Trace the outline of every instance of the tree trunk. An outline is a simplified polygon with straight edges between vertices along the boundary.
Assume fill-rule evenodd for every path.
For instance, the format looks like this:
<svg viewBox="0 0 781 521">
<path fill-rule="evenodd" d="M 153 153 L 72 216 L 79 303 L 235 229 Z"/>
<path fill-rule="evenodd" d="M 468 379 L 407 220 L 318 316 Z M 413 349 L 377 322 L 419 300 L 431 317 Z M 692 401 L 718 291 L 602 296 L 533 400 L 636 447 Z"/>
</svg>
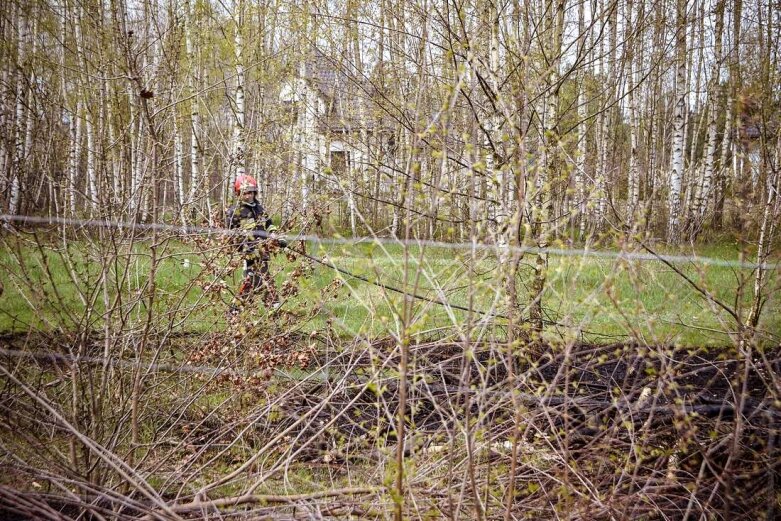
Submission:
<svg viewBox="0 0 781 521">
<path fill-rule="evenodd" d="M 603 35 L 599 40 L 599 71 L 598 76 L 605 86 L 606 97 L 602 98 L 602 105 L 600 109 L 597 124 L 597 165 L 595 179 L 595 186 L 596 208 L 594 219 L 597 230 L 602 227 L 607 209 L 607 194 L 606 189 L 608 165 L 608 144 L 610 137 L 609 120 L 608 116 L 612 113 L 611 103 L 614 99 L 615 88 L 610 82 L 615 80 L 609 76 L 612 71 L 610 67 L 611 62 L 605 63 L 605 56 L 611 54 L 610 48 L 606 49 L 606 44 Z M 602 30 L 608 23 L 617 4 L 608 4 L 607 0 L 602 0 L 602 10 L 601 14 L 602 22 Z"/>
<path fill-rule="evenodd" d="M 545 82 L 546 94 L 545 118 L 542 147 L 543 151 L 543 174 L 536 205 L 543 204 L 545 208 L 538 208 L 537 245 L 542 251 L 549 246 L 555 217 L 553 205 L 554 191 L 560 180 L 558 153 L 559 139 L 558 117 L 559 87 L 559 68 L 561 60 L 561 48 L 566 0 L 552 0 L 556 3 L 551 6 L 555 11 L 555 17 L 551 19 L 549 26 L 550 34 L 546 34 L 549 60 L 548 67 L 548 75 Z M 543 296 L 547 278 L 548 252 L 540 251 L 535 260 L 530 303 L 530 321 L 534 331 L 541 335 L 543 327 Z"/>
<path fill-rule="evenodd" d="M 714 228 L 721 229 L 723 225 L 724 206 L 728 188 L 735 185 L 735 176 L 728 175 L 730 152 L 733 147 L 732 135 L 734 131 L 735 121 L 735 105 L 736 93 L 740 83 L 739 58 L 739 48 L 742 8 L 742 0 L 736 0 L 733 5 L 733 30 L 731 47 L 727 54 L 729 75 L 727 89 L 726 114 L 718 167 L 715 172 L 716 176 L 716 184 L 715 205 L 713 222 Z"/>
<path fill-rule="evenodd" d="M 200 66 L 199 53 L 194 52 L 194 38 L 192 33 L 198 25 L 190 0 L 185 0 L 185 39 L 187 70 L 187 94 L 190 110 L 189 118 L 190 122 L 190 180 L 189 195 L 186 202 L 192 205 L 195 201 L 201 178 L 200 117 L 199 108 L 200 92 Z"/>
<path fill-rule="evenodd" d="M 588 113 L 587 109 L 585 80 L 586 76 L 586 64 L 591 53 L 587 50 L 590 44 L 590 31 L 586 34 L 585 27 L 585 2 L 581 2 L 578 8 L 578 33 L 580 40 L 577 46 L 578 50 L 577 59 L 581 61 L 576 77 L 578 91 L 577 106 L 577 148 L 575 160 L 575 169 L 574 184 L 575 194 L 573 203 L 570 208 L 573 215 L 571 219 L 572 231 L 573 236 L 577 236 L 582 239 L 585 234 L 586 194 L 586 179 L 587 127 L 586 122 Z"/>
<path fill-rule="evenodd" d="M 21 185 L 27 161 L 25 154 L 29 144 L 25 139 L 28 135 L 25 119 L 33 117 L 26 108 L 29 86 L 25 86 L 26 80 L 24 73 L 27 58 L 28 22 L 20 7 L 17 11 L 17 40 L 18 44 L 17 61 L 16 103 L 14 124 L 14 159 L 12 167 L 8 208 L 8 213 L 15 216 L 20 210 Z"/>
<path fill-rule="evenodd" d="M 725 0 L 719 0 L 716 5 L 715 10 L 714 60 L 711 69 L 711 74 L 709 80 L 709 97 L 707 146 L 705 156 L 705 163 L 701 188 L 697 205 L 693 230 L 693 238 L 697 237 L 701 229 L 711 195 L 711 187 L 713 180 L 716 156 L 718 127 L 717 123 L 722 91 L 720 86 L 721 54 L 721 49 Z"/>
<path fill-rule="evenodd" d="M 235 104 L 233 142 L 232 166 L 229 183 L 232 187 L 234 180 L 246 173 L 246 144 L 245 121 L 245 91 L 244 42 L 243 38 L 244 24 L 244 0 L 238 0 L 235 8 L 237 24 L 235 30 L 234 48 L 235 69 L 236 73 Z"/>
<path fill-rule="evenodd" d="M 96 137 L 95 139 L 96 130 L 90 110 L 88 105 L 85 110 L 87 141 L 87 169 L 86 169 L 88 184 L 88 191 L 90 206 L 90 214 L 93 215 L 98 211 L 99 205 L 97 182 L 96 155 L 95 149 L 96 147 Z"/>
<path fill-rule="evenodd" d="M 676 81 L 676 100 L 673 127 L 674 128 L 672 146 L 671 170 L 668 203 L 668 226 L 667 233 L 668 241 L 675 243 L 680 240 L 681 192 L 683 176 L 684 158 L 686 105 L 687 89 L 685 84 L 686 78 L 686 8 L 687 0 L 677 0 L 676 62 L 677 66 Z"/>
<path fill-rule="evenodd" d="M 179 127 L 179 117 L 174 108 L 173 120 L 174 146 L 174 165 L 176 201 L 180 220 L 184 226 L 187 222 L 185 207 L 184 165 L 184 141 L 181 130 Z"/>
<path fill-rule="evenodd" d="M 756 328 L 759 322 L 760 314 L 764 300 L 763 286 L 767 269 L 765 265 L 769 257 L 770 249 L 774 239 L 776 226 L 781 217 L 780 213 L 781 205 L 779 205 L 778 192 L 781 187 L 781 169 L 778 162 L 781 157 L 781 135 L 776 142 L 775 157 L 775 164 L 771 169 L 770 175 L 767 181 L 765 200 L 759 238 L 757 244 L 757 262 L 759 266 L 756 270 L 754 280 L 752 304 L 746 323 L 751 329 Z"/>
<path fill-rule="evenodd" d="M 636 42 L 641 39 L 631 33 L 641 26 L 641 20 L 642 4 L 638 5 L 638 15 L 633 23 L 633 5 L 632 0 L 628 0 L 626 7 L 626 25 L 625 38 L 627 49 L 625 64 L 627 71 L 627 83 L 630 125 L 630 152 L 628 178 L 627 203 L 627 223 L 630 228 L 634 227 L 640 194 L 639 145 L 638 110 L 637 102 L 638 94 L 635 90 L 639 87 L 636 80 L 635 49 Z"/>
</svg>

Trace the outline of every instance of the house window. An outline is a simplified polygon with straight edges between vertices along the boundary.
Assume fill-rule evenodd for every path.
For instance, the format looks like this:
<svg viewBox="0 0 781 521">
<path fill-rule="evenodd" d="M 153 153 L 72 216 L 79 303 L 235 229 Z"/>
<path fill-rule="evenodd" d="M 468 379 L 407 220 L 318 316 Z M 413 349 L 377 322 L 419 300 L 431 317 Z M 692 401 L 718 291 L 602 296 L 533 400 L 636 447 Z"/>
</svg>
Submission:
<svg viewBox="0 0 781 521">
<path fill-rule="evenodd" d="M 349 164 L 349 152 L 343 151 L 331 151 L 330 155 L 330 159 L 331 169 L 336 176 L 347 173 Z"/>
</svg>

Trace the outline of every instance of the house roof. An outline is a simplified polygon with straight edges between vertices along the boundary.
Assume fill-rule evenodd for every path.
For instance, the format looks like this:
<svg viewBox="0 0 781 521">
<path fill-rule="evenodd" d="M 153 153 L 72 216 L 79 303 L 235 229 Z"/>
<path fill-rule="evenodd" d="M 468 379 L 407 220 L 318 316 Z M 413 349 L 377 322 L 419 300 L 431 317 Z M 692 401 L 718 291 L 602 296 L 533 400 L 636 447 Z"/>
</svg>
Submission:
<svg viewBox="0 0 781 521">
<path fill-rule="evenodd" d="M 299 75 L 304 79 L 316 90 L 326 103 L 326 114 L 324 119 L 320 121 L 321 130 L 325 131 L 346 133 L 360 129 L 371 129 L 373 124 L 367 110 L 373 87 L 366 78 L 349 73 L 341 62 L 326 55 L 319 49 L 314 47 L 303 63 Z"/>
<path fill-rule="evenodd" d="M 301 72 L 301 77 L 307 80 L 324 96 L 328 98 L 333 98 L 338 92 L 338 86 L 346 84 L 348 79 L 346 75 L 339 70 L 339 66 L 315 46 L 304 61 Z"/>
</svg>

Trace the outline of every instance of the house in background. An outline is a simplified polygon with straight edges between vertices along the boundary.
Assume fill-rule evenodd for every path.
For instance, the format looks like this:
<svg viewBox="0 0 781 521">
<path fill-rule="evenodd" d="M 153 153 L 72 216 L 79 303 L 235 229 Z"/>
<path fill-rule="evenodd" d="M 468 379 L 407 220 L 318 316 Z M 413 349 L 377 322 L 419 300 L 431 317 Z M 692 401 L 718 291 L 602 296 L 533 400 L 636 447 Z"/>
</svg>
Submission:
<svg viewBox="0 0 781 521">
<path fill-rule="evenodd" d="M 312 190 L 327 191 L 336 197 L 343 196 L 350 211 L 351 228 L 355 229 L 355 180 L 366 179 L 372 166 L 371 158 L 382 152 L 382 143 L 388 139 L 388 132 L 379 132 L 369 115 L 371 88 L 368 82 L 348 76 L 340 65 L 315 48 L 300 66 L 296 78 L 284 84 L 280 91 L 281 102 L 288 106 L 293 115 L 292 135 L 294 179 L 292 189 L 300 192 L 300 209 L 306 212 L 311 202 Z"/>
<path fill-rule="evenodd" d="M 406 186 L 404 156 L 412 140 L 404 125 L 387 110 L 389 105 L 401 113 L 405 107 L 394 107 L 371 80 L 351 73 L 340 60 L 332 58 L 315 48 L 299 66 L 295 77 L 282 84 L 278 97 L 290 116 L 291 153 L 289 160 L 291 179 L 285 190 L 283 217 L 285 221 L 298 212 L 307 214 L 316 201 L 315 196 L 325 196 L 335 221 L 357 236 L 359 212 L 370 219 L 373 233 L 396 235 L 403 217 L 405 191 L 399 187 Z M 481 192 L 486 204 L 474 206 L 468 199 L 450 191 L 469 175 L 469 167 L 461 160 L 443 167 L 433 154 L 421 154 L 418 176 L 437 168 L 438 183 L 415 189 L 430 202 L 429 215 L 417 215 L 416 225 L 426 227 L 429 236 L 434 237 L 438 218 L 444 210 L 449 215 L 441 220 L 457 224 L 459 236 L 464 237 L 470 232 L 467 223 L 480 219 L 487 220 L 496 214 L 489 195 Z M 447 135 L 440 139 L 441 146 L 457 155 L 465 148 L 460 136 Z M 442 194 L 449 194 L 450 202 L 443 210 Z M 482 183 L 480 190 L 490 190 L 488 183 Z M 492 212 L 488 217 L 479 215 L 481 211 Z"/>
</svg>

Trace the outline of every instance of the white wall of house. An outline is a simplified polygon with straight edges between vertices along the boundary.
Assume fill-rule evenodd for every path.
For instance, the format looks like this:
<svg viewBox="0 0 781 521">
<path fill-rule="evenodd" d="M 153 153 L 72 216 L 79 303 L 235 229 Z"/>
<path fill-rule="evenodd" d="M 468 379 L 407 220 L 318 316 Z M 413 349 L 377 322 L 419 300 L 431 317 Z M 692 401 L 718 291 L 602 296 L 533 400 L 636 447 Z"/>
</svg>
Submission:
<svg viewBox="0 0 781 521">
<path fill-rule="evenodd" d="M 309 80 L 304 78 L 306 71 L 302 65 L 299 77 L 282 86 L 280 93 L 280 100 L 294 107 L 296 115 L 291 137 L 294 156 L 294 177 L 292 185 L 286 190 L 287 194 L 286 214 L 290 216 L 298 200 L 301 211 L 306 211 L 312 202 L 312 190 L 319 186 L 339 191 L 345 196 L 351 213 L 351 221 L 354 221 L 355 200 L 354 191 L 359 180 L 364 180 L 364 186 L 368 184 L 367 166 L 370 155 L 365 131 L 346 129 L 346 134 L 327 135 L 322 129 L 327 117 L 328 102 L 321 93 Z M 333 169 L 331 174 L 325 175 L 325 167 Z"/>
</svg>

